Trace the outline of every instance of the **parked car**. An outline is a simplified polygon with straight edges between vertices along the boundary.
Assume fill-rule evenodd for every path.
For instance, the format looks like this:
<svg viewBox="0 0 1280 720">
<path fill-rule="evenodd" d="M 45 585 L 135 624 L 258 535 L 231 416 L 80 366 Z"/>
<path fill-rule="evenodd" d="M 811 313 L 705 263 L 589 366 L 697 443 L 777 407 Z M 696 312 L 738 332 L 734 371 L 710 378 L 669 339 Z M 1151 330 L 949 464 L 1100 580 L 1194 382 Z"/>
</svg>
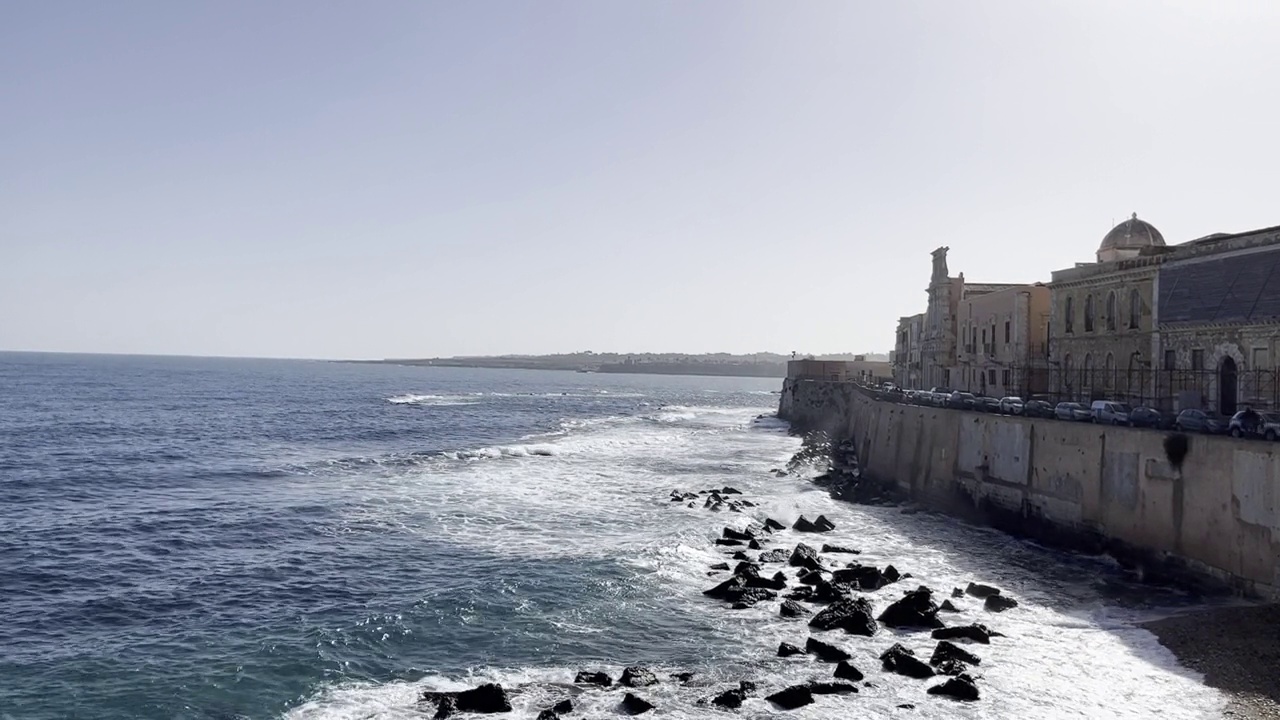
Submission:
<svg viewBox="0 0 1280 720">
<path fill-rule="evenodd" d="M 935 386 L 930 390 L 930 403 L 939 406 L 945 406 L 949 400 L 953 392 L 950 388 Z"/>
<path fill-rule="evenodd" d="M 955 409 L 961 409 L 970 410 L 974 409 L 976 398 L 972 393 L 960 391 L 951 392 L 951 394 L 946 406 Z"/>
<path fill-rule="evenodd" d="M 1223 420 L 1198 409 L 1186 409 L 1179 413 L 1174 424 L 1174 430 L 1190 432 L 1200 432 L 1210 434 L 1221 434 L 1226 432 L 1227 424 Z"/>
<path fill-rule="evenodd" d="M 1007 396 L 999 400 L 999 412 L 1011 415 L 1019 415 L 1023 414 L 1024 407 L 1024 403 L 1021 398 L 1014 396 Z"/>
<path fill-rule="evenodd" d="M 1090 408 L 1092 418 L 1095 423 L 1114 425 L 1130 425 L 1129 415 L 1131 410 L 1127 404 L 1113 401 L 1099 400 L 1093 402 Z"/>
<path fill-rule="evenodd" d="M 1046 400 L 1029 400 L 1023 404 L 1022 414 L 1028 417 L 1053 419 L 1055 416 L 1055 406 Z"/>
<path fill-rule="evenodd" d="M 1060 402 L 1055 409 L 1055 417 L 1060 420 L 1087 422 L 1091 420 L 1092 416 L 1089 409 L 1080 403 L 1072 402 Z"/>
<path fill-rule="evenodd" d="M 1237 438 L 1248 437 L 1262 437 L 1264 430 L 1263 426 L 1264 422 L 1262 414 L 1248 408 L 1233 414 L 1228 423 L 1228 433 Z"/>
<path fill-rule="evenodd" d="M 1276 412 L 1264 412 L 1262 415 L 1263 421 L 1260 433 L 1267 441 L 1274 441 L 1280 438 L 1280 413 Z"/>
<path fill-rule="evenodd" d="M 975 399 L 974 409 L 979 411 L 991 413 L 996 413 L 1000 412 L 1000 401 L 996 398 L 984 396 L 980 396 Z"/>
<path fill-rule="evenodd" d="M 1173 418 L 1153 408 L 1141 406 L 1132 409 L 1129 414 L 1130 426 L 1137 427 L 1159 429 L 1167 429 L 1173 426 Z"/>
</svg>

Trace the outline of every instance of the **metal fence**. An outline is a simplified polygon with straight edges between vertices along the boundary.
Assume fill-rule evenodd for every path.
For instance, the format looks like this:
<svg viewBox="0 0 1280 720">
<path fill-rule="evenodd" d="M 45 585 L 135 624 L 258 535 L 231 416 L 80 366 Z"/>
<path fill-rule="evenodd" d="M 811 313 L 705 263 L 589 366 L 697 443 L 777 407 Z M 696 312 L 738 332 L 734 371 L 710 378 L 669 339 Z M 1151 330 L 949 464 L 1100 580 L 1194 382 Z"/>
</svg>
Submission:
<svg viewBox="0 0 1280 720">
<path fill-rule="evenodd" d="M 1275 369 L 1261 369 L 1233 372 L 1214 370 L 1155 370 L 1143 368 L 1128 370 L 1033 368 L 1015 375 L 1026 379 L 1019 388 L 1023 397 L 1038 397 L 1055 402 L 1072 401 L 1087 403 L 1096 400 L 1116 400 L 1135 406 L 1149 406 L 1165 411 L 1198 408 L 1229 415 L 1246 406 L 1261 410 L 1280 409 L 1280 372 Z"/>
</svg>

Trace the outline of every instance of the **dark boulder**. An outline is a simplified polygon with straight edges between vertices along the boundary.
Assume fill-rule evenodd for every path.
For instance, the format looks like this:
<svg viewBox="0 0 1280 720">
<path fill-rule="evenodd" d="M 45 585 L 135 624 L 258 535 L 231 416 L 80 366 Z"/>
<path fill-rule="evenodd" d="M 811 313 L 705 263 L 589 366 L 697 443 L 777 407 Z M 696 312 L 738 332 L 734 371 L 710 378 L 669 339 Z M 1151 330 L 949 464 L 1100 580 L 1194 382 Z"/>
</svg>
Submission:
<svg viewBox="0 0 1280 720">
<path fill-rule="evenodd" d="M 560 715 L 551 709 L 544 709 L 536 716 L 536 720 L 561 720 Z"/>
<path fill-rule="evenodd" d="M 751 559 L 749 555 L 743 551 L 737 551 L 731 555 L 731 559 L 735 560 L 748 561 Z"/>
<path fill-rule="evenodd" d="M 993 612 L 1001 612 L 1018 606 L 1018 602 L 1014 599 L 1003 595 L 993 595 L 987 597 L 984 602 L 984 609 Z"/>
<path fill-rule="evenodd" d="M 455 694 L 458 711 L 481 713 L 490 713 L 509 712 L 512 708 L 507 698 L 505 689 L 500 685 L 493 683 L 488 683 L 475 688 Z"/>
<path fill-rule="evenodd" d="M 822 525 L 808 519 L 802 514 L 792 526 L 792 529 L 801 532 L 808 532 L 813 533 L 826 532 L 835 528 L 828 520 Z M 822 520 L 826 520 L 824 516 L 819 516 Z"/>
<path fill-rule="evenodd" d="M 720 493 L 725 495 L 734 494 L 743 494 L 735 488 L 728 486 L 724 486 L 720 491 Z"/>
<path fill-rule="evenodd" d="M 743 541 L 734 539 L 721 538 L 717 538 L 714 544 L 721 546 L 741 546 L 745 544 Z"/>
<path fill-rule="evenodd" d="M 689 683 L 695 676 L 694 672 L 684 672 L 674 673 L 670 675 L 671 679 L 677 680 L 682 683 Z"/>
<path fill-rule="evenodd" d="M 625 695 L 621 703 L 621 708 L 624 713 L 628 715 L 639 715 L 654 709 L 653 705 L 645 700 L 628 692 Z"/>
<path fill-rule="evenodd" d="M 940 640 L 937 645 L 929 660 L 930 664 L 936 666 L 941 664 L 945 661 L 953 660 L 972 665 L 977 665 L 981 663 L 981 658 L 946 640 Z"/>
<path fill-rule="evenodd" d="M 896 643 L 880 655 L 883 668 L 901 675 L 918 679 L 924 679 L 935 675 L 934 670 L 914 655 L 914 652 L 898 643 Z"/>
<path fill-rule="evenodd" d="M 950 599 L 946 599 L 940 606 L 938 610 L 943 611 L 955 613 L 961 612 L 961 609 L 954 605 Z"/>
<path fill-rule="evenodd" d="M 830 603 L 852 598 L 855 587 L 847 583 L 829 582 L 824 581 L 814 586 L 815 590 L 813 598 L 815 602 Z"/>
<path fill-rule="evenodd" d="M 821 630 L 841 629 L 850 634 L 872 636 L 877 632 L 878 626 L 873 616 L 870 603 L 864 598 L 847 598 L 836 601 L 820 612 L 809 622 L 810 627 Z"/>
<path fill-rule="evenodd" d="M 702 593 L 707 596 L 721 599 L 732 600 L 737 598 L 746 587 L 746 579 L 736 575 L 705 591 Z"/>
<path fill-rule="evenodd" d="M 787 657 L 804 654 L 805 651 L 791 643 L 781 642 L 777 651 L 777 656 L 782 657 Z"/>
<path fill-rule="evenodd" d="M 763 548 L 760 542 L 754 539 L 753 539 L 748 542 L 748 548 L 750 549 L 759 550 Z"/>
<path fill-rule="evenodd" d="M 755 682 L 746 680 L 741 680 L 739 683 L 739 689 L 749 695 L 757 690 L 757 686 Z"/>
<path fill-rule="evenodd" d="M 554 712 L 560 714 L 565 714 L 573 712 L 574 706 L 571 699 L 566 698 L 555 704 L 551 709 Z"/>
<path fill-rule="evenodd" d="M 951 592 L 951 598 L 959 598 L 964 597 L 965 594 L 963 590 L 959 588 L 954 588 Z"/>
<path fill-rule="evenodd" d="M 882 577 L 889 583 L 897 582 L 902 577 L 894 566 L 889 565 L 881 573 Z"/>
<path fill-rule="evenodd" d="M 933 631 L 931 635 L 934 639 L 943 640 L 965 639 L 984 644 L 990 644 L 990 637 L 999 636 L 999 633 L 990 631 L 986 626 L 979 624 L 955 627 L 941 628 Z"/>
<path fill-rule="evenodd" d="M 722 534 L 723 538 L 745 541 L 753 540 L 754 535 L 748 531 L 742 530 L 738 530 L 734 528 L 725 526 L 723 529 Z"/>
<path fill-rule="evenodd" d="M 813 703 L 813 694 L 806 685 L 794 685 L 770 695 L 765 699 L 784 710 L 791 710 Z"/>
<path fill-rule="evenodd" d="M 973 679 L 965 673 L 951 678 L 944 683 L 930 687 L 927 692 L 932 695 L 941 695 L 964 701 L 976 701 L 980 698 L 979 691 Z"/>
<path fill-rule="evenodd" d="M 758 577 L 760 568 L 759 565 L 748 560 L 743 560 L 733 567 L 733 574 L 744 578 Z"/>
<path fill-rule="evenodd" d="M 820 552 L 827 553 L 856 554 L 860 554 L 859 550 L 854 549 L 844 546 L 827 544 L 823 544 Z"/>
<path fill-rule="evenodd" d="M 717 706 L 732 709 L 740 708 L 746 698 L 746 694 L 740 687 L 723 692 L 712 699 L 712 703 Z"/>
<path fill-rule="evenodd" d="M 592 672 L 580 671 L 575 676 L 574 683 L 579 684 L 588 684 L 606 687 L 612 686 L 613 682 L 609 675 L 603 672 Z"/>
<path fill-rule="evenodd" d="M 834 677 L 846 680 L 855 681 L 862 681 L 864 677 L 863 673 L 847 661 L 842 661 L 835 666 Z"/>
<path fill-rule="evenodd" d="M 968 672 L 968 666 L 963 662 L 956 660 L 946 660 L 935 665 L 935 670 L 938 675 L 947 675 L 954 676 Z"/>
<path fill-rule="evenodd" d="M 710 511 L 715 512 L 722 512 L 724 505 L 722 502 L 715 502 L 709 507 Z"/>
<path fill-rule="evenodd" d="M 817 585 L 825 581 L 825 578 L 822 571 L 805 569 L 800 572 L 797 579 L 800 584 L 805 585 Z"/>
<path fill-rule="evenodd" d="M 836 663 L 847 660 L 851 658 L 850 654 L 842 649 L 811 637 L 807 639 L 805 649 L 808 653 L 813 655 L 823 662 Z"/>
<path fill-rule="evenodd" d="M 730 566 L 725 562 L 719 562 L 721 563 L 716 563 L 710 566 L 710 570 L 726 571 L 730 570 Z"/>
<path fill-rule="evenodd" d="M 785 575 L 781 579 L 775 574 L 773 578 L 755 577 L 747 579 L 747 586 L 753 588 L 763 588 L 775 590 L 782 590 L 786 588 Z"/>
<path fill-rule="evenodd" d="M 857 687 L 849 683 L 837 682 L 829 682 L 811 681 L 806 684 L 812 694 L 817 695 L 845 694 L 858 693 Z"/>
<path fill-rule="evenodd" d="M 654 673 L 647 668 L 642 666 L 630 666 L 625 668 L 619 681 L 622 684 L 631 687 L 647 687 L 658 683 L 658 680 Z"/>
<path fill-rule="evenodd" d="M 457 704 L 456 699 L 453 695 L 443 694 L 437 699 L 437 708 L 436 712 L 433 716 L 434 720 L 443 720 L 451 716 L 457 711 Z"/>
<path fill-rule="evenodd" d="M 943 627 L 943 623 L 937 619 L 938 606 L 933 602 L 931 591 L 924 587 L 906 593 L 903 598 L 893 603 L 881 613 L 878 619 L 890 627 L 901 628 L 938 628 Z"/>
<path fill-rule="evenodd" d="M 827 532 L 837 529 L 833 522 L 826 518 L 825 515 L 819 515 L 813 522 L 814 526 L 817 527 L 820 532 Z"/>
<path fill-rule="evenodd" d="M 779 548 L 761 553 L 758 559 L 760 563 L 779 562 L 786 562 L 790 554 L 784 549 Z"/>
<path fill-rule="evenodd" d="M 1001 595 L 1001 590 L 992 586 L 970 582 L 966 588 L 964 593 L 980 599 L 984 599 L 991 596 Z"/>
<path fill-rule="evenodd" d="M 877 590 L 891 582 L 884 575 L 879 569 L 869 566 L 862 566 L 855 563 L 849 567 L 833 572 L 832 581 L 848 583 L 863 591 L 872 591 Z"/>
<path fill-rule="evenodd" d="M 765 528 L 770 531 L 786 530 L 786 526 L 771 518 L 767 518 L 764 523 Z"/>
<path fill-rule="evenodd" d="M 779 609 L 780 615 L 785 618 L 798 618 L 810 615 L 811 611 L 793 600 L 784 600 Z"/>
<path fill-rule="evenodd" d="M 817 553 L 812 547 L 800 542 L 793 551 L 789 559 L 789 565 L 797 567 L 804 567 L 813 570 L 823 569 Z"/>
<path fill-rule="evenodd" d="M 814 587 L 801 585 L 794 590 L 785 594 L 783 597 L 790 600 L 807 601 L 814 601 L 816 593 Z"/>
</svg>

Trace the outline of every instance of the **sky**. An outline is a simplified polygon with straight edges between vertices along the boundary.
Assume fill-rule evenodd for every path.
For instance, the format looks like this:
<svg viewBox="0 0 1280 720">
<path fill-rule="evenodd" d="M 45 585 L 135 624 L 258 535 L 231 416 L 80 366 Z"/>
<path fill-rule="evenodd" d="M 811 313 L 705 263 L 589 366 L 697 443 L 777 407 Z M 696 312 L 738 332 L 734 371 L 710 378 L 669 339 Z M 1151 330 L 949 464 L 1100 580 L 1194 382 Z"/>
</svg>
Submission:
<svg viewBox="0 0 1280 720">
<path fill-rule="evenodd" d="M 1280 2 L 1227 0 L 861 1 L 333 1 L 0 2 L 0 350 L 340 358 L 567 352 L 833 352 L 891 350 L 897 318 L 924 311 L 933 248 L 948 245 L 950 270 L 976 282 L 1048 282 L 1051 271 L 1090 260 L 1106 231 L 1135 211 L 1173 242 L 1280 224 Z"/>
</svg>

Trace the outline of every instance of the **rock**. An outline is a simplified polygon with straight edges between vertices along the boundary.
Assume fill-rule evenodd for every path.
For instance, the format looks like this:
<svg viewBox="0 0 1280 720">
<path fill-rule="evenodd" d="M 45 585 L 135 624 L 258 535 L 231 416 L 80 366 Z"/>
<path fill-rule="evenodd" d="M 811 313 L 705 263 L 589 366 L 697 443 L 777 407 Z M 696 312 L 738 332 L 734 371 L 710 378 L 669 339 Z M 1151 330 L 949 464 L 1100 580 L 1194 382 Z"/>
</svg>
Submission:
<svg viewBox="0 0 1280 720">
<path fill-rule="evenodd" d="M 1018 602 L 1014 599 L 1003 595 L 993 595 L 987 597 L 984 602 L 984 609 L 993 612 L 1001 612 L 1018 606 Z"/>
<path fill-rule="evenodd" d="M 750 605 L 763 601 L 777 599 L 777 593 L 763 588 L 750 587 L 743 591 L 739 598 L 736 601 Z"/>
<path fill-rule="evenodd" d="M 750 556 L 743 551 L 736 551 L 731 557 L 732 560 L 750 561 Z"/>
<path fill-rule="evenodd" d="M 758 559 L 760 563 L 779 562 L 783 562 L 787 560 L 789 556 L 788 552 L 784 549 L 776 549 L 761 553 Z"/>
<path fill-rule="evenodd" d="M 949 659 L 935 665 L 935 672 L 939 675 L 946 675 L 955 676 L 967 672 L 969 668 L 964 663 L 957 660 L 951 660 Z"/>
<path fill-rule="evenodd" d="M 625 695 L 621 703 L 621 708 L 624 713 L 628 715 L 639 715 L 654 709 L 653 705 L 645 700 L 628 692 Z"/>
<path fill-rule="evenodd" d="M 726 571 L 730 570 L 730 566 L 725 562 L 721 562 L 711 565 L 710 568 L 711 570 Z"/>
<path fill-rule="evenodd" d="M 789 559 L 789 565 L 797 567 L 804 567 L 813 570 L 823 569 L 817 553 L 812 547 L 800 542 L 793 551 Z"/>
<path fill-rule="evenodd" d="M 825 532 L 837 529 L 833 522 L 826 518 L 825 515 L 820 515 L 814 520 L 813 524 L 822 532 Z"/>
<path fill-rule="evenodd" d="M 741 506 L 750 507 L 755 507 L 758 505 L 751 501 L 743 499 L 739 501 Z"/>
<path fill-rule="evenodd" d="M 786 588 L 785 575 L 780 579 L 776 573 L 772 578 L 755 577 L 747 579 L 747 586 L 754 588 L 763 588 L 775 590 L 781 590 Z"/>
<path fill-rule="evenodd" d="M 895 706 L 899 709 L 905 709 L 909 710 L 911 709 L 915 709 L 916 705 L 909 703 L 905 703 Z"/>
<path fill-rule="evenodd" d="M 790 600 L 805 601 L 814 601 L 816 595 L 814 586 L 801 586 L 783 596 L 783 597 Z"/>
<path fill-rule="evenodd" d="M 784 710 L 791 710 L 813 703 L 813 694 L 806 685 L 795 685 L 770 695 L 765 699 Z"/>
<path fill-rule="evenodd" d="M 502 686 L 494 683 L 488 683 L 469 690 L 456 693 L 457 709 L 465 712 L 490 713 L 509 712 L 512 708 L 507 698 L 505 690 Z"/>
<path fill-rule="evenodd" d="M 711 505 L 709 509 L 714 512 L 721 512 L 723 509 L 723 502 L 716 502 Z"/>
<path fill-rule="evenodd" d="M 814 585 L 815 591 L 813 598 L 814 602 L 831 603 L 851 598 L 855 589 L 853 586 L 845 583 L 824 582 Z"/>
<path fill-rule="evenodd" d="M 759 576 L 759 565 L 747 560 L 743 560 L 733 567 L 733 574 L 745 579 Z"/>
<path fill-rule="evenodd" d="M 574 706 L 571 699 L 566 698 L 555 704 L 551 709 L 554 712 L 560 714 L 565 714 L 573 712 Z"/>
<path fill-rule="evenodd" d="M 965 639 L 984 644 L 989 644 L 991 637 L 1001 636 L 1000 634 L 989 630 L 986 626 L 979 624 L 936 629 L 930 635 L 935 639 L 944 640 Z"/>
<path fill-rule="evenodd" d="M 560 720 L 560 715 L 551 709 L 545 709 L 536 716 L 536 720 Z"/>
<path fill-rule="evenodd" d="M 791 643 L 781 642 L 777 651 L 777 656 L 782 657 L 787 657 L 804 654 L 805 651 Z"/>
<path fill-rule="evenodd" d="M 805 516 L 801 515 L 792 526 L 792 529 L 801 532 L 808 532 L 812 533 L 825 532 L 835 528 L 828 520 L 825 524 L 831 527 L 827 527 L 820 525 L 816 522 L 808 520 Z M 825 517 L 819 516 L 821 518 L 825 521 Z"/>
<path fill-rule="evenodd" d="M 734 576 L 707 590 L 703 591 L 704 595 L 716 598 L 730 600 L 736 599 L 741 592 L 746 589 L 746 579 L 735 574 Z"/>
<path fill-rule="evenodd" d="M 980 698 L 979 691 L 973 679 L 965 673 L 949 679 L 945 682 L 931 687 L 927 690 L 928 694 L 945 696 L 964 701 L 976 701 Z"/>
<path fill-rule="evenodd" d="M 884 575 L 879 569 L 869 566 L 862 566 L 855 563 L 849 567 L 833 572 L 832 581 L 849 583 L 861 590 L 868 591 L 877 590 L 891 582 Z"/>
<path fill-rule="evenodd" d="M 756 683 L 752 681 L 742 680 L 739 683 L 739 689 L 748 695 L 755 692 L 757 688 Z"/>
<path fill-rule="evenodd" d="M 1001 590 L 991 586 L 970 582 L 965 590 L 966 594 L 982 599 L 992 596 L 1001 595 Z"/>
<path fill-rule="evenodd" d="M 433 716 L 434 720 L 442 720 L 453 715 L 457 708 L 456 698 L 452 695 L 445 694 L 438 699 L 436 712 Z"/>
<path fill-rule="evenodd" d="M 744 542 L 740 540 L 723 538 L 717 538 L 714 544 L 721 546 L 740 546 L 744 545 Z"/>
<path fill-rule="evenodd" d="M 767 518 L 764 523 L 764 527 L 771 532 L 774 531 L 785 530 L 786 528 L 783 524 L 771 518 Z"/>
<path fill-rule="evenodd" d="M 864 674 L 847 661 L 839 661 L 834 672 L 834 677 L 847 680 L 855 681 L 860 681 L 864 679 Z"/>
<path fill-rule="evenodd" d="M 797 579 L 800 584 L 805 585 L 817 585 L 825 581 L 822 571 L 816 570 L 806 570 L 801 571 Z"/>
<path fill-rule="evenodd" d="M 857 554 L 861 554 L 859 550 L 854 549 L 844 546 L 827 544 L 823 544 L 820 552 L 827 553 Z"/>
<path fill-rule="evenodd" d="M 812 694 L 817 695 L 843 694 L 858 693 L 857 687 L 849 683 L 809 681 L 806 685 Z"/>
<path fill-rule="evenodd" d="M 807 639 L 805 649 L 809 654 L 813 654 L 820 660 L 824 662 L 837 663 L 843 660 L 849 660 L 851 657 L 849 653 L 837 647 L 811 637 Z"/>
<path fill-rule="evenodd" d="M 753 534 L 747 531 L 739 530 L 727 526 L 723 528 L 722 535 L 723 538 L 745 541 L 753 540 Z"/>
<path fill-rule="evenodd" d="M 762 549 L 762 545 L 757 540 L 753 539 L 748 542 L 748 548 L 756 550 Z"/>
<path fill-rule="evenodd" d="M 960 608 L 959 608 L 952 603 L 950 599 L 946 599 L 939 608 L 940 611 L 944 611 L 956 613 L 961 612 Z"/>
<path fill-rule="evenodd" d="M 678 673 L 674 673 L 670 675 L 671 679 L 677 680 L 682 683 L 687 683 L 695 677 L 695 672 L 680 672 Z"/>
<path fill-rule="evenodd" d="M 936 666 L 941 664 L 945 661 L 953 660 L 972 665 L 977 665 L 981 663 L 981 658 L 946 640 L 940 640 L 930 658 L 929 663 Z"/>
<path fill-rule="evenodd" d="M 712 699 L 712 703 L 720 707 L 731 709 L 740 708 L 746 698 L 746 694 L 740 687 L 723 692 Z"/>
<path fill-rule="evenodd" d="M 725 495 L 734 494 L 742 494 L 741 491 L 729 486 L 724 486 L 720 491 L 720 493 Z"/>
<path fill-rule="evenodd" d="M 575 676 L 574 683 L 579 684 L 588 684 L 606 687 L 611 686 L 613 682 L 609 675 L 603 672 L 592 672 L 580 671 Z"/>
<path fill-rule="evenodd" d="M 696 508 L 695 503 L 691 502 L 689 502 L 687 506 L 687 507 L 692 508 Z"/>
<path fill-rule="evenodd" d="M 877 632 L 878 626 L 873 616 L 870 603 L 864 598 L 848 598 L 836 601 L 820 612 L 810 621 L 809 626 L 819 630 L 841 629 L 850 634 L 872 636 Z"/>
<path fill-rule="evenodd" d="M 878 619 L 890 627 L 900 628 L 905 627 L 938 628 L 943 627 L 942 622 L 937 619 L 938 606 L 932 601 L 931 591 L 926 588 L 921 588 L 905 594 L 903 598 L 893 603 L 881 613 Z"/>
<path fill-rule="evenodd" d="M 914 652 L 898 643 L 896 643 L 880 655 L 883 668 L 901 675 L 918 679 L 924 679 L 935 675 L 934 670 L 915 656 Z"/>
<path fill-rule="evenodd" d="M 619 681 L 622 684 L 631 687 L 647 687 L 658 683 L 656 676 L 648 668 L 641 666 L 630 666 L 625 668 Z"/>
<path fill-rule="evenodd" d="M 780 615 L 785 618 L 798 618 L 810 615 L 811 611 L 796 602 L 792 600 L 785 600 L 780 606 Z"/>
<path fill-rule="evenodd" d="M 964 591 L 959 588 L 954 588 L 951 592 L 951 598 L 959 598 L 964 597 Z"/>
<path fill-rule="evenodd" d="M 888 564 L 881 574 L 884 579 L 891 583 L 896 582 L 900 579 L 901 575 L 894 566 Z"/>
</svg>

